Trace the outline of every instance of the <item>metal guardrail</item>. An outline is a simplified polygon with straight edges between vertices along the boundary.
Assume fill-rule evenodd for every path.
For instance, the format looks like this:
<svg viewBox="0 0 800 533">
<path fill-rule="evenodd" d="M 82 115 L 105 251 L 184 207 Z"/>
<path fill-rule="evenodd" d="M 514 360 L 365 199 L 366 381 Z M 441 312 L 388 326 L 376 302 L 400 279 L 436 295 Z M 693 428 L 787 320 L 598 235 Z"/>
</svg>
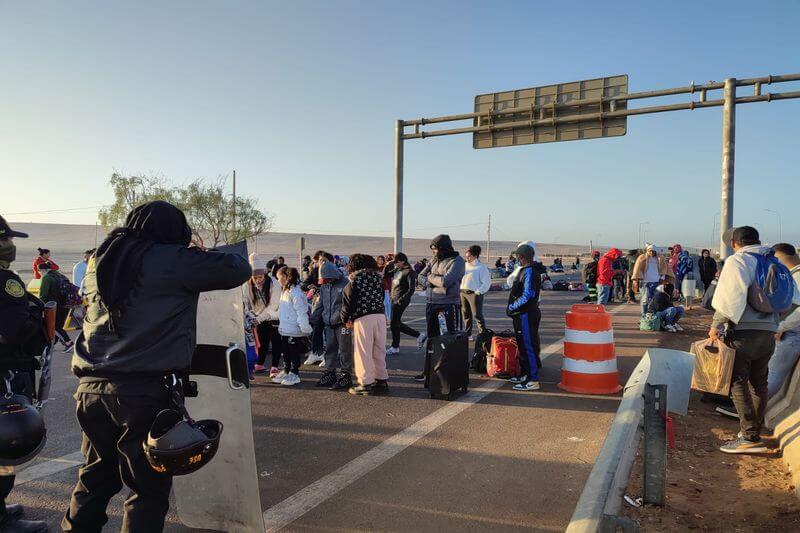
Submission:
<svg viewBox="0 0 800 533">
<path fill-rule="evenodd" d="M 566 531 L 568 533 L 594 533 L 607 529 L 614 532 L 619 520 L 617 517 L 629 478 L 641 434 L 641 425 L 643 409 L 643 393 L 650 370 L 650 358 L 645 356 L 641 360 L 626 383 L 621 402 L 597 459 L 584 488 Z"/>
</svg>

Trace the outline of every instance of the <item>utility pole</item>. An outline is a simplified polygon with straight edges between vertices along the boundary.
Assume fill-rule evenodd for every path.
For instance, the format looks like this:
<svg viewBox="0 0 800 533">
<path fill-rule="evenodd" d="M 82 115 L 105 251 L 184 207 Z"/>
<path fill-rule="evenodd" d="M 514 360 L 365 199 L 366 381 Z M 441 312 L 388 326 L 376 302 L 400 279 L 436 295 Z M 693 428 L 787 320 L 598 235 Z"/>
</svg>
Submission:
<svg viewBox="0 0 800 533">
<path fill-rule="evenodd" d="M 234 232 L 236 231 L 236 170 L 233 170 L 233 207 L 232 211 L 233 219 L 232 227 Z"/>
<path fill-rule="evenodd" d="M 736 94 L 736 78 L 727 78 L 724 83 L 723 96 L 722 155 L 722 175 L 720 229 L 720 258 L 725 260 L 732 252 L 730 242 L 726 242 L 722 237 L 727 230 L 733 227 L 734 173 L 735 145 L 735 116 Z"/>
<path fill-rule="evenodd" d="M 404 150 L 404 126 L 402 120 L 397 120 L 396 124 L 394 182 L 395 192 L 395 220 L 394 253 L 402 252 L 403 246 L 403 172 Z"/>
<path fill-rule="evenodd" d="M 488 215 L 487 231 L 487 235 L 486 256 L 485 254 L 487 264 L 490 263 L 490 254 L 491 232 L 491 214 Z"/>
</svg>

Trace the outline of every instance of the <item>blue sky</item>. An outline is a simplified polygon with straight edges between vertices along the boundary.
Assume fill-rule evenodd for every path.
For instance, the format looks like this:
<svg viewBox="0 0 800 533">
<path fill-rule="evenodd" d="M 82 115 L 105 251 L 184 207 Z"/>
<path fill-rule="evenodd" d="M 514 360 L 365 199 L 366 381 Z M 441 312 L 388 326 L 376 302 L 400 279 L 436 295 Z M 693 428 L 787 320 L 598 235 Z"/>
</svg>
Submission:
<svg viewBox="0 0 800 533">
<path fill-rule="evenodd" d="M 112 201 L 107 182 L 111 172 L 160 174 L 176 184 L 238 172 L 238 190 L 259 199 L 263 209 L 275 214 L 277 230 L 378 235 L 392 235 L 393 120 L 469 112 L 476 94 L 627 73 L 632 91 L 675 87 L 733 76 L 746 77 L 800 72 L 800 1 L 784 0 L 762 10 L 750 2 L 611 3 L 314 1 L 272 2 L 6 2 L 0 20 L 0 67 L 4 80 L 0 94 L 0 214 L 96 206 Z M 721 148 L 721 108 L 631 117 L 626 137 L 475 151 L 468 135 L 411 141 L 406 144 L 406 231 L 409 236 L 428 237 L 442 229 L 459 238 L 485 239 L 484 219 L 491 213 L 497 239 L 633 245 L 639 222 L 649 221 L 647 240 L 707 246 L 719 204 Z M 800 135 L 800 100 L 737 106 L 735 223 L 759 225 L 765 240 L 776 241 L 779 223 L 769 209 L 781 212 L 783 240 L 800 241 L 796 152 Z M 10 215 L 11 220 L 92 224 L 96 210 Z M 778 84 L 771 91 L 798 90 L 798 84 Z"/>
</svg>

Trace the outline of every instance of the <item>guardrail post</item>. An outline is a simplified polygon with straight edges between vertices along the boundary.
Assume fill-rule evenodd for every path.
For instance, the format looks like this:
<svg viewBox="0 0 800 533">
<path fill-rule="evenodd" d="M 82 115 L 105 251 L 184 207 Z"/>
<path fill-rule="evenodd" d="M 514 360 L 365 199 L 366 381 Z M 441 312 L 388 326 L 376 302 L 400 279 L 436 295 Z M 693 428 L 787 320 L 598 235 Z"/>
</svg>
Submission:
<svg viewBox="0 0 800 533">
<path fill-rule="evenodd" d="M 644 391 L 644 488 L 643 503 L 661 506 L 665 505 L 666 469 L 667 433 L 666 423 L 667 409 L 667 385 L 656 385 L 646 384 Z"/>
</svg>

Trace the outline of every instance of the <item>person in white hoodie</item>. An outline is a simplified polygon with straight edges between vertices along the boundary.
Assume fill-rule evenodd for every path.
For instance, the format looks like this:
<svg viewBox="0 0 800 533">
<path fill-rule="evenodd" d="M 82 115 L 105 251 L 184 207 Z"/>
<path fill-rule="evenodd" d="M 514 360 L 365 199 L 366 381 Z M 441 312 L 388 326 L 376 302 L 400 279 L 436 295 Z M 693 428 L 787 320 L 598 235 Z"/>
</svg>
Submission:
<svg viewBox="0 0 800 533">
<path fill-rule="evenodd" d="M 467 250 L 465 254 L 466 263 L 464 276 L 461 281 L 460 290 L 461 307 L 465 322 L 465 330 L 470 340 L 473 340 L 473 323 L 476 323 L 477 334 L 480 335 L 486 329 L 483 311 L 483 302 L 484 296 L 489 290 L 491 286 L 491 275 L 487 267 L 478 259 L 482 251 L 480 245 L 472 245 Z"/>
<path fill-rule="evenodd" d="M 308 303 L 306 296 L 300 289 L 300 276 L 297 269 L 285 266 L 278 270 L 277 277 L 282 289 L 279 306 L 279 332 L 281 336 L 282 348 L 284 359 L 284 370 L 273 378 L 271 382 L 285 386 L 292 386 L 300 383 L 299 370 L 302 356 L 309 350 L 309 343 L 308 338 L 311 334 L 313 329 L 309 322 Z"/>
<path fill-rule="evenodd" d="M 736 350 L 731 386 L 731 396 L 740 420 L 740 431 L 737 438 L 724 444 L 720 449 L 724 453 L 738 454 L 747 453 L 767 453 L 767 448 L 760 440 L 768 398 L 768 366 L 775 347 L 775 335 L 778 330 L 779 312 L 761 312 L 752 306 L 752 300 L 748 296 L 755 281 L 760 256 L 768 256 L 773 250 L 761 244 L 758 231 L 754 227 L 744 226 L 727 230 L 723 236 L 724 241 L 730 244 L 735 253 L 727 258 L 719 278 L 712 302 L 715 312 L 708 335 L 712 341 L 724 342 Z M 793 291 L 793 304 L 800 304 L 800 293 L 789 276 Z"/>
<path fill-rule="evenodd" d="M 278 328 L 279 322 L 279 307 L 282 289 L 279 282 L 269 274 L 268 265 L 254 252 L 249 258 L 253 273 L 248 285 L 248 296 L 251 312 L 256 323 L 256 333 L 259 342 L 258 351 L 258 358 L 254 368 L 254 374 L 266 374 L 265 362 L 271 345 L 272 350 L 271 365 L 269 377 L 273 378 L 279 374 L 279 366 L 282 352 L 281 339 Z"/>
</svg>

